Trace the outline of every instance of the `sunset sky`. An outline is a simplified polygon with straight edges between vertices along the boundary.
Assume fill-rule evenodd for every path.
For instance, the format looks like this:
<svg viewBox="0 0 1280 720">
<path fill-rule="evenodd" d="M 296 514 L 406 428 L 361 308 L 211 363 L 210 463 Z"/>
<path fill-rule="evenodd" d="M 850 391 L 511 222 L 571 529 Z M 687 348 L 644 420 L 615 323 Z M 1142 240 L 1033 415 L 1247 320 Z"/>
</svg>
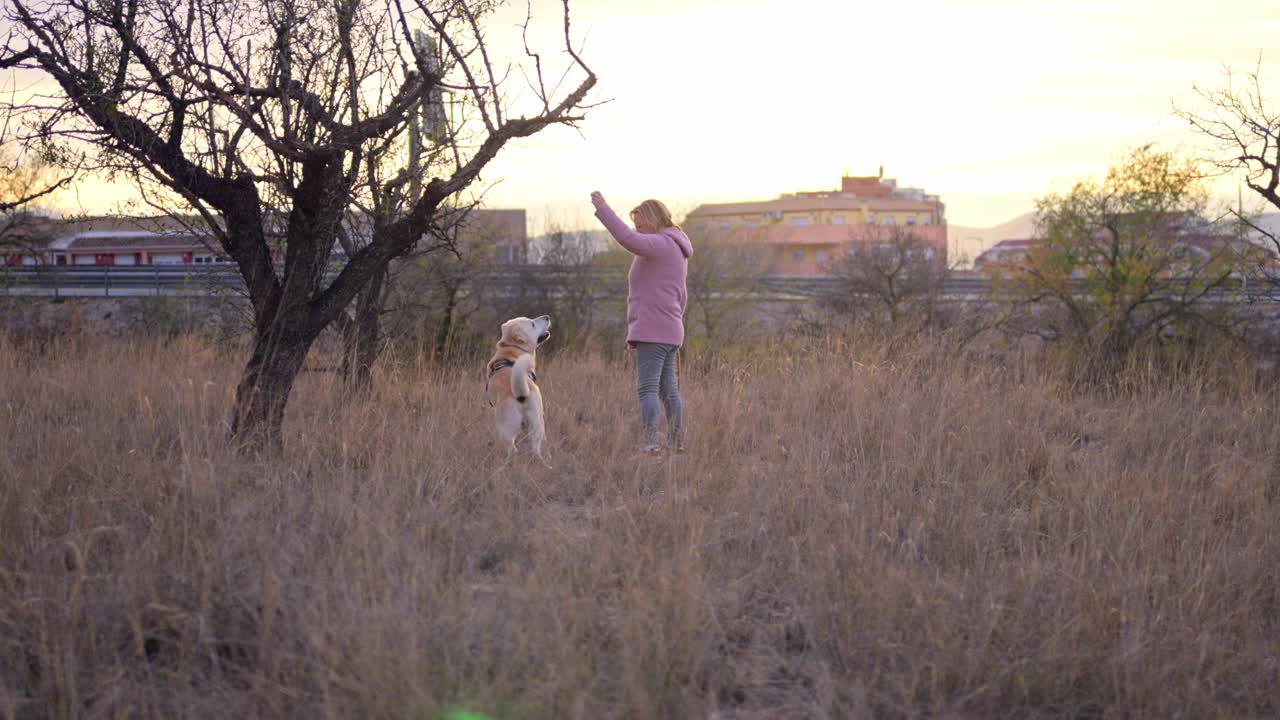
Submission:
<svg viewBox="0 0 1280 720">
<path fill-rule="evenodd" d="M 1250 71 L 1262 52 L 1263 76 L 1280 106 L 1280 3 L 1275 0 L 979 0 L 917 0 L 913 2 L 838 2 L 817 0 L 578 0 L 572 3 L 575 35 L 599 80 L 593 98 L 611 101 L 591 111 L 580 132 L 558 128 L 507 149 L 485 174 L 489 206 L 529 208 L 535 234 L 547 215 L 572 226 L 591 223 L 587 195 L 595 188 L 623 206 L 653 196 L 684 212 L 701 202 L 772 198 L 781 192 L 835 188 L 842 173 L 873 175 L 882 164 L 888 176 L 941 195 L 952 225 L 993 226 L 1031 209 L 1033 198 L 1075 179 L 1100 174 L 1128 148 L 1148 141 L 1191 152 L 1197 139 L 1170 113 L 1173 101 L 1194 105 L 1193 83 L 1215 88 L 1224 82 L 1223 65 Z M 492 19 L 490 37 L 499 50 L 514 39 L 526 7 L 520 2 Z M 560 3 L 535 2 L 544 48 L 552 49 Z M 109 195 L 97 188 L 80 194 L 88 209 L 97 209 Z M 1234 183 L 1222 182 L 1218 192 L 1234 196 Z"/>
<path fill-rule="evenodd" d="M 1273 0 L 1147 0 L 838 2 L 819 0 L 578 0 L 573 17 L 588 61 L 600 78 L 596 96 L 613 100 L 591 113 L 580 135 L 566 130 L 538 138 L 501 157 L 493 175 L 506 178 L 489 196 L 493 202 L 588 217 L 585 194 L 596 187 L 622 205 L 654 195 L 686 210 L 703 201 L 762 199 L 793 190 L 835 188 L 843 171 L 873 175 L 882 163 L 888 176 L 942 195 L 952 224 L 990 226 L 1031 209 L 1032 198 L 1078 177 L 1100 174 L 1130 146 L 1150 141 L 1188 150 L 1196 140 L 1170 112 L 1173 100 L 1194 102 L 1192 83 L 1217 87 L 1224 63 L 1248 71 L 1263 52 L 1263 71 L 1280 105 L 1280 3 Z"/>
</svg>

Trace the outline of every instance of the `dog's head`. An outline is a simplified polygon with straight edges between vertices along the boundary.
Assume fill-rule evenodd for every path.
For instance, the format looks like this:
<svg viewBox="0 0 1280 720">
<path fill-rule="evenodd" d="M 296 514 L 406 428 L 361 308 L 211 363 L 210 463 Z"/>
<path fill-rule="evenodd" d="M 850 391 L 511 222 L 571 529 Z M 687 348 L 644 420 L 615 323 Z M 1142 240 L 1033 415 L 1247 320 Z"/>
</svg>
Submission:
<svg viewBox="0 0 1280 720">
<path fill-rule="evenodd" d="M 512 318 L 501 325 L 502 341 L 511 342 L 525 347 L 534 348 L 545 342 L 550 336 L 551 318 L 546 315 L 532 319 L 523 317 Z"/>
</svg>

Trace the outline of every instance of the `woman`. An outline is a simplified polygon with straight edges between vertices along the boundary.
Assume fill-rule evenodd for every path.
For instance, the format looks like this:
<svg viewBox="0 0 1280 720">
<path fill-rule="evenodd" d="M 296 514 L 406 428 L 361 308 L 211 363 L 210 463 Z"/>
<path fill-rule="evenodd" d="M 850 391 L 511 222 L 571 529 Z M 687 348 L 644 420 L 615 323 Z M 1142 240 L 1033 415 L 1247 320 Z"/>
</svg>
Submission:
<svg viewBox="0 0 1280 720">
<path fill-rule="evenodd" d="M 678 387 L 676 357 L 684 338 L 683 317 L 687 302 L 686 280 L 688 261 L 692 254 L 692 247 L 688 237 L 672 220 L 670 212 L 662 202 L 652 199 L 644 201 L 629 213 L 635 229 L 628 227 L 608 205 L 599 191 L 591 194 L 596 216 L 620 245 L 634 255 L 629 274 L 627 343 L 637 351 L 638 390 L 644 432 L 642 451 L 648 455 L 662 450 L 658 440 L 659 398 L 666 417 L 669 443 L 678 453 L 684 451 L 683 410 Z"/>
</svg>

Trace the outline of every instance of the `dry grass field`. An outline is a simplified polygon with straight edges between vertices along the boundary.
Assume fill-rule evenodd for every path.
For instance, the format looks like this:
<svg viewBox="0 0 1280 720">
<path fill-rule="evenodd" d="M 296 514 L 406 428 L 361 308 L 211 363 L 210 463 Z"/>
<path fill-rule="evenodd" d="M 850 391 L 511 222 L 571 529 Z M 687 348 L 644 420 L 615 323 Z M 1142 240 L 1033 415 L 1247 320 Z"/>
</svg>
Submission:
<svg viewBox="0 0 1280 720">
<path fill-rule="evenodd" d="M 42 351 L 0 347 L 0 718 L 233 717 L 440 718 L 448 708 L 466 708 L 502 718 L 1274 717 L 1280 713 L 1280 411 L 1279 394 L 1241 363 L 1223 361 L 1211 371 L 1131 368 L 1109 385 L 1080 386 L 1030 360 L 969 357 L 944 343 L 909 346 L 827 342 L 734 361 L 705 361 L 683 372 L 691 452 L 663 459 L 638 458 L 631 367 L 593 355 L 561 356 L 541 365 L 554 467 L 499 468 L 476 369 L 426 369 L 408 359 L 382 369 L 371 397 L 352 400 L 329 372 L 304 374 L 291 402 L 282 456 L 239 457 L 226 446 L 225 423 L 242 355 L 193 339 L 161 341 L 67 338 Z"/>
</svg>

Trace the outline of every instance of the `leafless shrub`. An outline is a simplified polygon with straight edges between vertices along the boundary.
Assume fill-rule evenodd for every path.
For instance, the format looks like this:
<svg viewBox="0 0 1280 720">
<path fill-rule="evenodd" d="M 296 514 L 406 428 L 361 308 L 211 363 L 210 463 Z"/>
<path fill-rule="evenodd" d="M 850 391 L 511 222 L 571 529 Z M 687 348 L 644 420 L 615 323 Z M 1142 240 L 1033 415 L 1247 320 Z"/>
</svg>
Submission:
<svg viewBox="0 0 1280 720">
<path fill-rule="evenodd" d="M 837 282 L 834 290 L 819 297 L 820 324 L 832 331 L 868 333 L 872 336 L 910 336 L 938 329 L 946 324 L 942 297 L 949 270 L 942 255 L 908 225 L 868 226 L 850 231 L 851 240 L 848 246 L 829 262 L 829 270 Z"/>
<path fill-rule="evenodd" d="M 772 269 L 766 247 L 741 237 L 727 236 L 714 230 L 692 227 L 688 231 L 695 251 L 689 261 L 687 279 L 688 304 L 685 315 L 687 343 L 696 354 L 721 353 L 755 335 L 763 319 L 763 277 Z"/>
</svg>

